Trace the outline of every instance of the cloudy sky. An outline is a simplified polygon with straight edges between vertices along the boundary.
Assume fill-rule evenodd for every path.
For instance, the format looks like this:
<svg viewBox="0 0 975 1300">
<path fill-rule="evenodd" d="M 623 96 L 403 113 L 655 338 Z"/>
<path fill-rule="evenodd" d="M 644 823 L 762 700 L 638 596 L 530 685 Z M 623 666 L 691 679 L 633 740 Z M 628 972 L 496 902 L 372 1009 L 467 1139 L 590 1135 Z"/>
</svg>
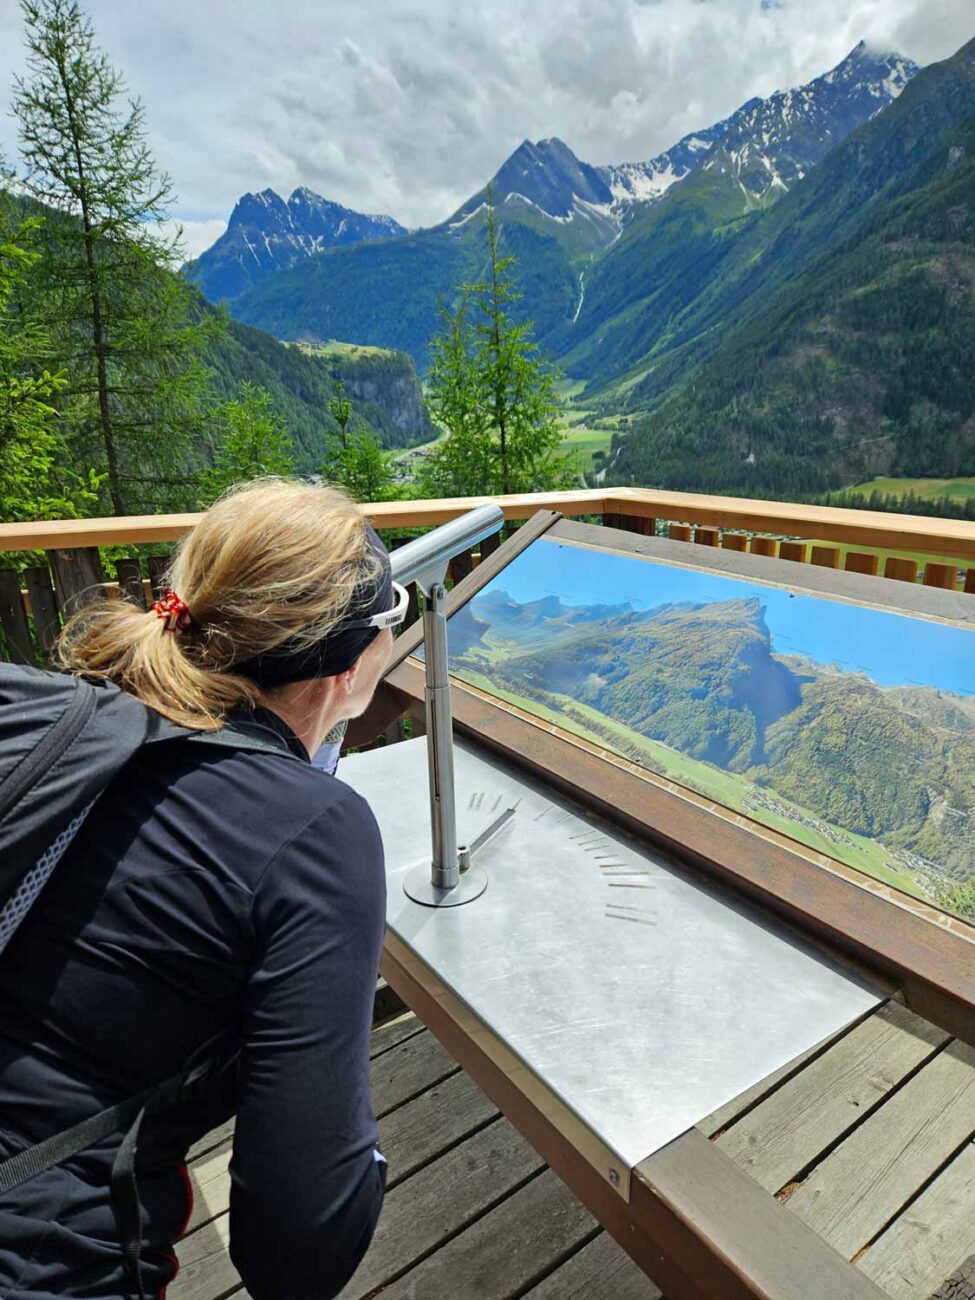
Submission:
<svg viewBox="0 0 975 1300">
<path fill-rule="evenodd" d="M 975 33 L 972 0 L 514 0 L 261 0 L 166 0 L 165 4 L 110 0 L 83 0 L 103 47 L 146 105 L 150 138 L 157 160 L 172 175 L 190 253 L 199 252 L 220 233 L 238 195 L 270 186 L 285 195 L 300 184 L 357 210 L 389 213 L 408 226 L 438 223 L 484 183 L 522 139 L 560 136 L 586 162 L 605 163 L 647 159 L 690 131 L 727 115 L 747 98 L 808 80 L 836 64 L 861 37 L 925 63 L 946 57 Z M 20 13 L 16 0 L 0 0 L 0 77 L 5 99 L 21 60 Z M 16 154 L 16 125 L 0 120 L 0 147 L 9 160 Z"/>
</svg>

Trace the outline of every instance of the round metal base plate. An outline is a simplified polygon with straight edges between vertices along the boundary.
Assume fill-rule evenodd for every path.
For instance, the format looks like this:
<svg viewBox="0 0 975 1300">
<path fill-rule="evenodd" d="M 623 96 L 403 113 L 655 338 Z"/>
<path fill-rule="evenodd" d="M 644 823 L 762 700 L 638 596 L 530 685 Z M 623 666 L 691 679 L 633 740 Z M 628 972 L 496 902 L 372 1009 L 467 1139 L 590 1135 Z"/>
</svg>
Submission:
<svg viewBox="0 0 975 1300">
<path fill-rule="evenodd" d="M 408 873 L 404 880 L 404 891 L 414 902 L 433 907 L 453 907 L 473 901 L 485 892 L 489 877 L 484 869 L 474 865 L 461 875 L 457 886 L 449 890 L 438 889 L 431 883 L 431 868 L 429 863 L 422 863 Z"/>
</svg>

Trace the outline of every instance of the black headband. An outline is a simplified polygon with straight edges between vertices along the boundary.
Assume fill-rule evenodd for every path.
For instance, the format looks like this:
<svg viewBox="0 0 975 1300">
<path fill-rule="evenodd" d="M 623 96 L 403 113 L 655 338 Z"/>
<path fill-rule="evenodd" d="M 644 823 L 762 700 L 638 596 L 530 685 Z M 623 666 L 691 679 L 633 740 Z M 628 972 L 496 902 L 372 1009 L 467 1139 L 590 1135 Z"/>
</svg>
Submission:
<svg viewBox="0 0 975 1300">
<path fill-rule="evenodd" d="M 322 640 L 309 645 L 287 641 L 265 654 L 236 665 L 233 670 L 249 677 L 260 686 L 275 686 L 299 681 L 325 678 L 343 673 L 357 661 L 379 633 L 376 627 L 347 626 L 355 621 L 374 614 L 388 611 L 392 604 L 392 581 L 390 561 L 385 547 L 373 528 L 367 522 L 366 526 L 370 553 L 380 562 L 378 575 L 364 582 L 357 591 L 343 620 Z"/>
</svg>

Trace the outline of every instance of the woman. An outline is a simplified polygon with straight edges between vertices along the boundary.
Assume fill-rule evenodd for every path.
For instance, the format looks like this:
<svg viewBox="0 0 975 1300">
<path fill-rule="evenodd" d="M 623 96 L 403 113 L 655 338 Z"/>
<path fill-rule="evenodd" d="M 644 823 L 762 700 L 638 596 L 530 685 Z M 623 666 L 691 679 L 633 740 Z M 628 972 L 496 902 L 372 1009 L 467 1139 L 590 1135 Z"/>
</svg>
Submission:
<svg viewBox="0 0 975 1300">
<path fill-rule="evenodd" d="M 234 1062 L 209 1091 L 143 1120 L 136 1164 L 139 1267 L 126 1269 L 109 1183 L 119 1139 L 99 1144 L 0 1199 L 0 1293 L 4 1298 L 160 1296 L 177 1269 L 171 1248 L 190 1215 L 189 1186 L 183 1162 L 189 1146 L 236 1111 L 230 1206 L 230 1254 L 254 1300 L 334 1297 L 350 1277 L 369 1243 L 380 1208 L 385 1176 L 370 1099 L 368 1057 L 373 997 L 384 928 L 385 892 L 381 842 L 373 816 L 358 795 L 308 762 L 332 728 L 364 710 L 387 663 L 396 603 L 386 550 L 354 505 L 332 489 L 262 481 L 215 504 L 183 541 L 171 570 L 172 591 L 148 613 L 117 599 L 92 606 L 65 626 L 60 649 L 66 668 L 113 681 L 171 720 L 193 730 L 218 730 L 229 720 L 268 740 L 280 752 L 256 752 L 177 739 L 146 746 L 103 794 L 0 960 L 0 1160 L 180 1071 L 217 1039 Z"/>
</svg>

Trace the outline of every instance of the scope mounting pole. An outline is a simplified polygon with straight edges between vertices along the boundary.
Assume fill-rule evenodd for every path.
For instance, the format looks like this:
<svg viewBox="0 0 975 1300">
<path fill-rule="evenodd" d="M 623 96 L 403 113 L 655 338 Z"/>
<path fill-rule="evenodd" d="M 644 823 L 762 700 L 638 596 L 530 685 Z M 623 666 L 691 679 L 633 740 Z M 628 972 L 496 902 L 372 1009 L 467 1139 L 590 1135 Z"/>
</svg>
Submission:
<svg viewBox="0 0 975 1300">
<path fill-rule="evenodd" d="M 446 618 L 447 591 L 445 586 L 448 563 L 455 555 L 500 529 L 504 521 L 503 511 L 494 505 L 475 509 L 392 553 L 393 576 L 400 582 L 415 580 L 425 599 L 423 619 L 425 654 L 425 698 L 433 860 L 408 872 L 403 889 L 412 900 L 430 906 L 455 906 L 477 899 L 487 887 L 487 873 L 472 861 L 472 849 L 458 844 L 454 779 L 452 716 L 449 675 Z M 478 838 L 481 845 L 509 818 L 507 814 Z"/>
</svg>

